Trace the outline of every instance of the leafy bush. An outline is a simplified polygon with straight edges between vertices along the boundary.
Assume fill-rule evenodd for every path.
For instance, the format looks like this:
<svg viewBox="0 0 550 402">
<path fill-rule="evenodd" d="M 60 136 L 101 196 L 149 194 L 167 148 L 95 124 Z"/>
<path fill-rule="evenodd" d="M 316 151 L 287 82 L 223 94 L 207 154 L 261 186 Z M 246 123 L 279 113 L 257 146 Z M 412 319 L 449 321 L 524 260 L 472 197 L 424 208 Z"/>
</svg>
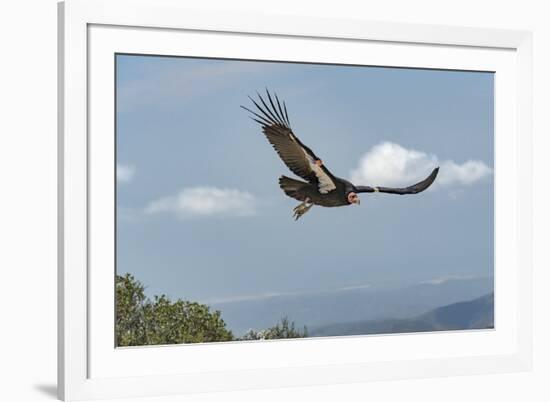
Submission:
<svg viewBox="0 0 550 402">
<path fill-rule="evenodd" d="M 294 322 L 290 322 L 287 317 L 283 317 L 280 322 L 273 327 L 260 331 L 250 330 L 238 340 L 260 340 L 281 339 L 300 338 L 304 338 L 308 336 L 307 327 L 304 326 L 303 331 L 300 331 L 295 328 Z"/>
<path fill-rule="evenodd" d="M 154 297 L 153 301 L 144 296 L 144 286 L 131 275 L 127 274 L 116 278 L 116 336 L 117 346 L 127 346 L 211 342 L 220 341 L 230 341 L 234 339 L 232 333 L 227 329 L 219 311 L 211 312 L 208 306 L 179 299 L 174 302 L 164 295 Z"/>
<path fill-rule="evenodd" d="M 243 337 L 235 338 L 221 317 L 220 311 L 211 311 L 207 305 L 181 300 L 171 301 L 166 295 L 154 296 L 152 300 L 145 296 L 144 286 L 129 273 L 122 276 L 116 276 L 116 346 L 133 346 L 227 341 L 300 338 L 307 337 L 307 327 L 302 331 L 296 330 L 294 322 L 290 322 L 287 317 L 283 317 L 274 327 L 259 331 L 250 330 Z"/>
</svg>

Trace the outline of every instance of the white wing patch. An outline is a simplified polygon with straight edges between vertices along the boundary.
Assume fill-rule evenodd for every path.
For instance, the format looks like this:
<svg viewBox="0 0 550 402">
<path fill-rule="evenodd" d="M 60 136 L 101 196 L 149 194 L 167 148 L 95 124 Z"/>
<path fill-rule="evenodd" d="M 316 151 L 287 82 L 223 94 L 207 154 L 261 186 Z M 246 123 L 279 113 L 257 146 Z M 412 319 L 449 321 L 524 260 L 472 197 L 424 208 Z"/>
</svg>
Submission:
<svg viewBox="0 0 550 402">
<path fill-rule="evenodd" d="M 321 194 L 325 194 L 335 189 L 336 189 L 336 185 L 331 179 L 324 171 L 321 166 L 317 165 L 313 157 L 312 157 L 302 148 L 310 167 L 318 179 L 318 189 Z"/>
<path fill-rule="evenodd" d="M 300 146 L 300 148 L 306 157 L 306 158 L 311 169 L 319 180 L 318 189 L 321 194 L 325 194 L 335 189 L 336 189 L 336 185 L 327 174 L 323 171 L 322 167 L 316 164 L 314 158 L 310 155 Z M 296 138 L 291 131 L 289 135 L 292 141 L 296 142 Z"/>
</svg>

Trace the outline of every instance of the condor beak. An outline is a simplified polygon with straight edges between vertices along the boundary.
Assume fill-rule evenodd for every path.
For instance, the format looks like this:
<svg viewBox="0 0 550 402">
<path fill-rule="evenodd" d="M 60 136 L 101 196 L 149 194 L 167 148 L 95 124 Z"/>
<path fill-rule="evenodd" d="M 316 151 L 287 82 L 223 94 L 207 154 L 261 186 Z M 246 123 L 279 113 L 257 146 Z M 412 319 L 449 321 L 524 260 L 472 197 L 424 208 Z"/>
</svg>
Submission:
<svg viewBox="0 0 550 402">
<path fill-rule="evenodd" d="M 360 205 L 361 202 L 359 196 L 357 199 L 357 203 L 356 201 L 357 205 Z"/>
</svg>

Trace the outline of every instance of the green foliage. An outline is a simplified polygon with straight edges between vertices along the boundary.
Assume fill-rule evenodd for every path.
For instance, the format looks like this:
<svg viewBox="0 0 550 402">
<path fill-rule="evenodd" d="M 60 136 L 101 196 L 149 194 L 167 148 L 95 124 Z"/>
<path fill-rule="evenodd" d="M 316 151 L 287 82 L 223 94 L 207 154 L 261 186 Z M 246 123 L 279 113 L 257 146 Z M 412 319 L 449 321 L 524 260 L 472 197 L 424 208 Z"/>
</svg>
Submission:
<svg viewBox="0 0 550 402">
<path fill-rule="evenodd" d="M 303 338 L 308 336 L 306 326 L 302 331 L 296 330 L 294 322 L 289 321 L 287 317 L 283 317 L 274 327 L 259 331 L 251 330 L 240 338 L 235 338 L 232 333 L 227 329 L 219 311 L 211 311 L 208 306 L 194 302 L 185 301 L 180 299 L 172 302 L 166 295 L 154 296 L 153 300 L 146 297 L 144 291 L 145 287 L 130 274 L 116 277 L 116 346 L 132 346 L 211 342 L 242 340 L 286 339 L 293 338 Z"/>
<path fill-rule="evenodd" d="M 261 331 L 250 330 L 238 340 L 262 340 L 281 339 L 300 338 L 304 338 L 308 336 L 307 328 L 304 325 L 303 331 L 300 331 L 295 328 L 294 322 L 290 322 L 287 317 L 283 317 L 275 326 Z"/>
<path fill-rule="evenodd" d="M 232 333 L 225 328 L 225 324 L 220 315 L 219 311 L 210 312 L 209 307 L 198 303 L 179 300 L 172 302 L 164 295 L 159 297 L 155 296 L 153 303 L 149 304 L 146 310 L 147 334 L 148 344 L 160 344 L 193 343 L 223 341 L 230 341 L 234 339 Z"/>
<path fill-rule="evenodd" d="M 117 346 L 132 346 L 223 341 L 230 341 L 234 339 L 232 333 L 226 328 L 219 311 L 211 312 L 208 306 L 179 299 L 174 302 L 165 296 L 155 296 L 153 301 L 144 296 L 144 286 L 131 275 L 127 274 L 116 278 L 116 336 Z"/>
<path fill-rule="evenodd" d="M 147 344 L 146 332 L 145 313 L 146 306 L 151 303 L 146 299 L 144 292 L 144 286 L 134 279 L 133 275 L 127 274 L 124 276 L 116 276 L 116 340 L 117 346 L 124 346 L 143 345 Z"/>
</svg>

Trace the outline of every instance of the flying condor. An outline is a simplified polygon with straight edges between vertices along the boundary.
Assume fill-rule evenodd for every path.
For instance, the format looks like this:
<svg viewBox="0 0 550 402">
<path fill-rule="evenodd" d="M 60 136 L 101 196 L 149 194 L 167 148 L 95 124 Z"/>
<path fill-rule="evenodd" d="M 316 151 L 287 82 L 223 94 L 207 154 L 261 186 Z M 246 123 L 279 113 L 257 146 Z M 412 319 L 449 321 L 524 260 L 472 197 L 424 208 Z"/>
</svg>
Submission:
<svg viewBox="0 0 550 402">
<path fill-rule="evenodd" d="M 435 168 L 427 178 L 413 185 L 403 188 L 397 188 L 374 186 L 357 186 L 346 180 L 334 176 L 327 168 L 321 159 L 308 147 L 299 140 L 292 130 L 285 102 L 281 102 L 275 93 L 273 98 L 267 89 L 265 100 L 258 92 L 258 102 L 249 96 L 257 110 L 253 111 L 243 106 L 240 106 L 252 114 L 251 118 L 261 125 L 264 134 L 287 167 L 295 174 L 305 180 L 305 182 L 284 176 L 279 177 L 279 185 L 286 195 L 301 202 L 294 210 L 294 216 L 296 220 L 306 213 L 314 205 L 326 207 L 333 207 L 360 204 L 358 193 L 371 193 L 375 192 L 395 194 L 417 194 L 427 189 L 434 181 L 440 168 Z"/>
</svg>

